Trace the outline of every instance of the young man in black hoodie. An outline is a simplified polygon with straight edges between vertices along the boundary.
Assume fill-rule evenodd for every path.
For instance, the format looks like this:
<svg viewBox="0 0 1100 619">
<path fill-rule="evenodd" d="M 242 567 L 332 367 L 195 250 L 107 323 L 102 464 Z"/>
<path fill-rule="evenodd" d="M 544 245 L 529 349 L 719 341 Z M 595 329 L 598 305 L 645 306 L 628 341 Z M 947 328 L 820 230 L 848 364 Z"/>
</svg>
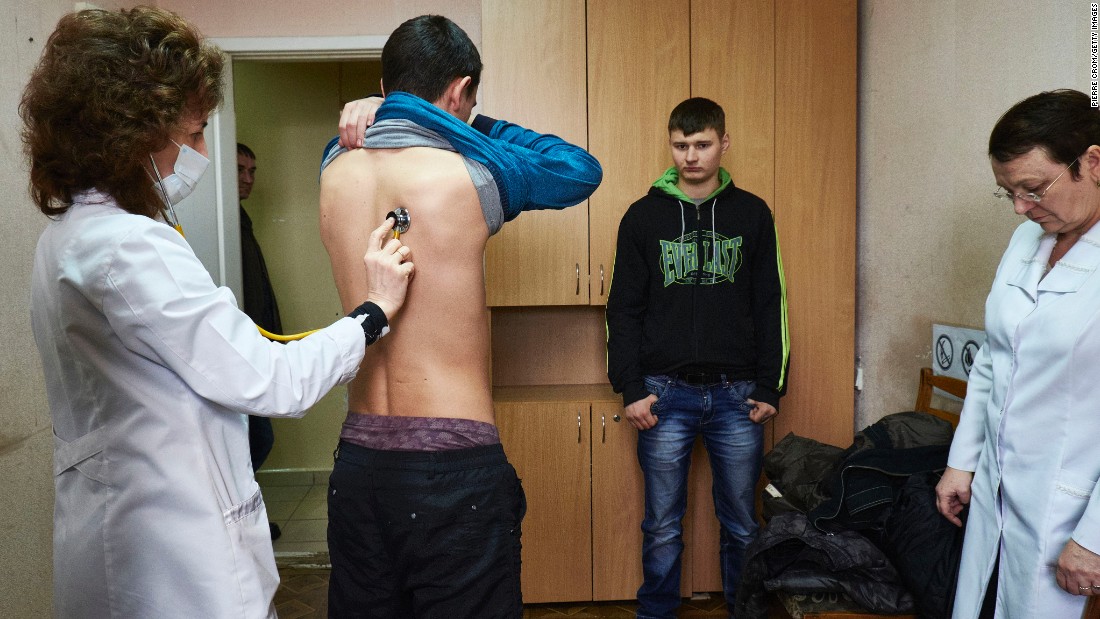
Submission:
<svg viewBox="0 0 1100 619">
<path fill-rule="evenodd" d="M 745 550 L 758 531 L 754 511 L 754 488 L 760 473 L 763 444 L 762 424 L 776 415 L 780 398 L 786 390 L 789 355 L 785 286 L 775 226 L 769 207 L 758 197 L 735 186 L 720 161 L 729 144 L 722 107 L 706 98 L 690 98 L 674 108 L 668 124 L 673 165 L 654 183 L 647 195 L 630 206 L 620 224 L 614 273 L 607 305 L 609 379 L 623 397 L 626 419 L 639 431 L 638 455 L 645 481 L 643 561 L 644 582 L 638 593 L 640 619 L 672 619 L 680 603 L 682 530 L 690 456 L 696 436 L 702 435 L 713 469 L 716 513 L 721 525 L 721 561 L 724 591 L 731 613 Z"/>
</svg>

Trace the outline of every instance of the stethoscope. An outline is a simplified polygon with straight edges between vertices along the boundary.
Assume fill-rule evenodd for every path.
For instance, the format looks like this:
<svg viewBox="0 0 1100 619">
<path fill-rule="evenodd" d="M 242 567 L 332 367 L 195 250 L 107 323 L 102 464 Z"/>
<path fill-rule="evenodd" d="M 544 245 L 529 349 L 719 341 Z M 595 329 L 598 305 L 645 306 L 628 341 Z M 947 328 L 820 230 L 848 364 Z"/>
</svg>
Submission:
<svg viewBox="0 0 1100 619">
<path fill-rule="evenodd" d="M 402 206 L 387 213 L 385 219 L 393 218 L 395 222 L 392 232 L 395 239 L 399 239 L 401 234 L 408 231 L 411 224 L 411 217 L 408 210 Z M 272 333 L 257 325 L 255 326 L 263 336 L 274 341 L 285 342 L 297 340 L 301 339 L 321 329 L 316 329 L 296 334 L 282 335 Z M 177 228 L 182 236 L 182 231 L 177 224 Z"/>
<path fill-rule="evenodd" d="M 411 224 L 411 217 L 408 210 L 402 206 L 387 213 L 385 219 L 393 218 L 395 222 L 392 232 L 395 239 L 408 230 Z M 160 190 L 167 206 L 161 212 L 165 222 L 176 230 L 181 236 L 185 237 L 182 227 L 162 183 L 155 183 Z M 315 329 L 299 333 L 282 335 L 269 332 L 259 325 L 255 325 L 261 335 L 270 340 L 281 342 L 286 342 L 300 340 L 320 330 Z M 155 162 L 151 160 L 156 173 L 159 179 L 160 175 Z"/>
</svg>

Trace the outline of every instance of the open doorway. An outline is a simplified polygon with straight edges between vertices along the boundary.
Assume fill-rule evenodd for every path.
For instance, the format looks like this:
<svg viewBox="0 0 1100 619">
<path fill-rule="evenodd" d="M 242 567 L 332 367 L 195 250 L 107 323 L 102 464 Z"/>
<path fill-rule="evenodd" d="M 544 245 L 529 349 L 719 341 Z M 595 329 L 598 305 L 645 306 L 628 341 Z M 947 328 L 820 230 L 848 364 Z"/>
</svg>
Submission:
<svg viewBox="0 0 1100 619">
<path fill-rule="evenodd" d="M 295 333 L 327 325 L 343 315 L 326 252 L 321 244 L 318 217 L 318 176 L 323 146 L 336 134 L 339 114 L 344 102 L 378 91 L 381 68 L 379 60 L 302 61 L 233 59 L 232 110 L 235 122 L 235 141 L 218 149 L 224 157 L 226 147 L 233 148 L 232 164 L 235 172 L 235 142 L 247 144 L 256 155 L 257 170 L 251 195 L 240 204 L 253 223 L 253 229 L 263 252 L 286 333 Z M 346 412 L 345 389 L 337 388 L 313 407 L 303 420 L 273 420 L 276 441 L 263 469 L 313 470 L 331 468 L 331 455 Z M 225 217 L 226 226 L 237 225 L 237 217 Z"/>
</svg>

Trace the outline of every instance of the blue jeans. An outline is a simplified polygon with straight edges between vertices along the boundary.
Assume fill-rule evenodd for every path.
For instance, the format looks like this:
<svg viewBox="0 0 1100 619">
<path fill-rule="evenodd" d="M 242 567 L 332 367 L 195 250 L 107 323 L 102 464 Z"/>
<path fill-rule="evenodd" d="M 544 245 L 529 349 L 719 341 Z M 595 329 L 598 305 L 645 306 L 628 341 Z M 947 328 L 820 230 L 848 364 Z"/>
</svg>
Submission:
<svg viewBox="0 0 1100 619">
<path fill-rule="evenodd" d="M 756 387 L 753 381 L 722 382 L 710 385 L 692 385 L 668 376 L 657 375 L 644 378 L 649 391 L 659 397 L 651 409 L 658 418 L 657 425 L 638 434 L 638 456 L 645 482 L 645 516 L 642 524 L 643 534 L 642 558 L 644 581 L 638 593 L 638 619 L 674 619 L 681 600 L 682 520 L 686 510 L 687 481 L 693 446 L 697 436 L 702 435 L 713 473 L 713 495 L 716 513 L 721 525 L 720 554 L 723 588 L 728 607 L 732 613 L 746 549 L 757 533 L 754 495 L 761 468 L 763 445 L 763 428 L 749 419 L 750 405 L 745 401 Z"/>
</svg>

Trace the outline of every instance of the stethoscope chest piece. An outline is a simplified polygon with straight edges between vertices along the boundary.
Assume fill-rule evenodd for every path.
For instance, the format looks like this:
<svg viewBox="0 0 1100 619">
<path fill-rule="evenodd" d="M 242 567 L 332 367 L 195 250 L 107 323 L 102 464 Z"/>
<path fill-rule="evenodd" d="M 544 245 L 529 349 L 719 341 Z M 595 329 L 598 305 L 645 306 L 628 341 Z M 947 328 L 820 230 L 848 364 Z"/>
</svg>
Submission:
<svg viewBox="0 0 1100 619">
<path fill-rule="evenodd" d="M 411 217 L 408 210 L 403 207 L 399 207 L 388 213 L 387 212 L 386 219 L 387 219 L 392 217 L 395 221 L 393 230 L 398 233 L 403 233 L 407 232 L 411 224 Z"/>
</svg>

